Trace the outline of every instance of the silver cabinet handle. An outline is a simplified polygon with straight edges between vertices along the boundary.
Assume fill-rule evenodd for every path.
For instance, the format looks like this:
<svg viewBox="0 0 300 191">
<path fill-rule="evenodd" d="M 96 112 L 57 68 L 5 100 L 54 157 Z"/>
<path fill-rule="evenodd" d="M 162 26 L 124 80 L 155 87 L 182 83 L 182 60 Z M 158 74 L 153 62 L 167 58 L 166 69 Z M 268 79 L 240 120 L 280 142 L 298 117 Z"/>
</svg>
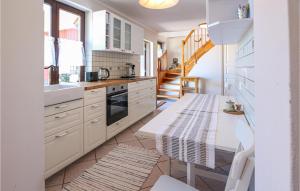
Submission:
<svg viewBox="0 0 300 191">
<path fill-rule="evenodd" d="M 95 104 L 90 107 L 93 109 L 100 107 L 100 105 L 99 104 Z"/>
<path fill-rule="evenodd" d="M 55 138 L 61 138 L 69 134 L 69 132 L 67 131 L 63 133 L 55 136 Z"/>
<path fill-rule="evenodd" d="M 96 120 L 92 120 L 91 123 L 92 124 L 98 123 L 99 121 L 99 119 L 94 119 Z"/>
<path fill-rule="evenodd" d="M 64 105 L 60 105 L 55 107 L 55 109 L 61 109 L 69 107 L 70 106 L 66 104 Z"/>
<path fill-rule="evenodd" d="M 91 93 L 98 93 L 100 91 L 96 90 L 92 90 Z"/>
<path fill-rule="evenodd" d="M 63 114 L 55 116 L 55 119 L 62 119 L 68 116 L 67 115 L 66 113 Z"/>
</svg>

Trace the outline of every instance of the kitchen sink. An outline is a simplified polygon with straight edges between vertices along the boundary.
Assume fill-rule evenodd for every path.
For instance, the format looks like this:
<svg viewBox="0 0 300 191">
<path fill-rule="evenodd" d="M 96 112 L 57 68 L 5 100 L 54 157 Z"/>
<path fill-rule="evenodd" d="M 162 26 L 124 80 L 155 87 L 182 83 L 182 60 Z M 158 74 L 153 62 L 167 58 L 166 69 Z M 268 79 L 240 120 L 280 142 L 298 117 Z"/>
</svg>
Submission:
<svg viewBox="0 0 300 191">
<path fill-rule="evenodd" d="M 83 98 L 84 92 L 84 88 L 76 84 L 58 84 L 56 85 L 52 85 L 44 86 L 44 106 L 47 106 L 57 104 L 74 100 Z"/>
</svg>

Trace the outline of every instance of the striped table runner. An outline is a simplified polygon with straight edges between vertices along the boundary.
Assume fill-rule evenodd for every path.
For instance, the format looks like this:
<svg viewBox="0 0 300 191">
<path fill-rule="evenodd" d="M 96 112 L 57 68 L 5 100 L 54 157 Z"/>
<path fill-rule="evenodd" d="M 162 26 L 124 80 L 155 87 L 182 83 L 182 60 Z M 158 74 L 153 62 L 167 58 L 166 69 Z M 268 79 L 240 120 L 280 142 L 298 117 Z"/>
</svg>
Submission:
<svg viewBox="0 0 300 191">
<path fill-rule="evenodd" d="M 171 123 L 165 132 L 160 135 L 156 135 L 156 147 L 158 151 L 162 154 L 168 155 L 171 158 L 191 163 L 202 165 L 211 168 L 215 168 L 215 143 L 217 124 L 217 114 L 219 105 L 219 101 L 218 96 L 214 95 L 198 95 L 185 107 L 180 111 L 179 110 L 178 115 L 172 124 Z"/>
</svg>

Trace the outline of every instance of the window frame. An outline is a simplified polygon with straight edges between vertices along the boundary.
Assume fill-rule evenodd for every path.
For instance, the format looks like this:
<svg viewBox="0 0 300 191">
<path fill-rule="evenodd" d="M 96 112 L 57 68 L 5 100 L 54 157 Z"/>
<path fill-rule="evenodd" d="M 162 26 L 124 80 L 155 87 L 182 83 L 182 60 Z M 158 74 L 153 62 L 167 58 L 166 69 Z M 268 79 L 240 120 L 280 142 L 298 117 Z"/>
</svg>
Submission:
<svg viewBox="0 0 300 191">
<path fill-rule="evenodd" d="M 56 66 L 58 65 L 59 49 L 58 45 L 59 31 L 59 18 L 60 20 L 59 14 L 59 10 L 61 9 L 66 11 L 77 15 L 80 16 L 81 20 L 80 18 L 80 39 L 83 44 L 84 49 L 85 47 L 85 12 L 83 11 L 63 3 L 59 2 L 55 0 L 44 0 L 44 3 L 50 5 L 52 9 L 51 14 L 51 36 L 55 38 L 54 46 L 55 48 L 56 62 Z"/>
</svg>

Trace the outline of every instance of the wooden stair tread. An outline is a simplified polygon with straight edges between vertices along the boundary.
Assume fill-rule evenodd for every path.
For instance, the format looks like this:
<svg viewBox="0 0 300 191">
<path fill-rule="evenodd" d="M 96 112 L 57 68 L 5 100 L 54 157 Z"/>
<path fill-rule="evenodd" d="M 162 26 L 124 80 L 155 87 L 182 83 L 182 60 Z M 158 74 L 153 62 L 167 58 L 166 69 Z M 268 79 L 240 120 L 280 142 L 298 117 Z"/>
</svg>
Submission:
<svg viewBox="0 0 300 191">
<path fill-rule="evenodd" d="M 172 75 L 181 76 L 181 72 L 179 72 L 167 71 L 166 74 Z"/>
<path fill-rule="evenodd" d="M 183 90 L 195 90 L 195 88 L 193 87 L 182 87 Z"/>
<path fill-rule="evenodd" d="M 169 85 L 176 86 L 180 86 L 179 82 L 177 85 L 177 83 L 173 83 L 165 82 L 160 85 Z"/>
<path fill-rule="evenodd" d="M 167 77 L 165 77 L 162 79 L 170 81 L 173 80 L 178 80 L 180 78 Z"/>
<path fill-rule="evenodd" d="M 162 98 L 173 99 L 177 99 L 175 100 L 179 99 L 179 96 L 173 95 L 157 95 L 158 98 Z"/>
<path fill-rule="evenodd" d="M 174 89 L 160 88 L 159 91 L 166 92 L 178 92 L 179 94 L 180 90 Z"/>
</svg>

